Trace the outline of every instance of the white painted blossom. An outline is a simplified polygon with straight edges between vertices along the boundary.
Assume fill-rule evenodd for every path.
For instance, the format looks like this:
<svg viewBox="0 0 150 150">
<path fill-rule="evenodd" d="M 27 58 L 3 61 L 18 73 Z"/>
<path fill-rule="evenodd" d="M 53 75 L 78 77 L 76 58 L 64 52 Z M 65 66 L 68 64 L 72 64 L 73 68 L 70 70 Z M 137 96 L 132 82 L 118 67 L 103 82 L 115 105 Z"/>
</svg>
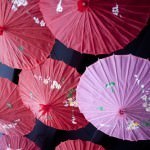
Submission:
<svg viewBox="0 0 150 150">
<path fill-rule="evenodd" d="M 48 85 L 50 83 L 52 83 L 52 81 L 50 77 L 49 76 L 45 77 L 40 76 L 42 75 L 37 75 L 35 74 L 33 75 L 35 79 L 43 82 L 43 84 Z"/>
<path fill-rule="evenodd" d="M 68 107 L 69 105 L 68 101 L 65 101 L 63 102 L 65 107 Z"/>
<path fill-rule="evenodd" d="M 144 88 L 144 85 L 142 83 L 141 88 Z"/>
<path fill-rule="evenodd" d="M 74 120 L 72 120 L 72 124 L 76 124 L 78 123 Z"/>
<path fill-rule="evenodd" d="M 39 24 L 40 22 L 39 18 L 35 17 L 33 17 L 34 20 L 36 24 Z"/>
<path fill-rule="evenodd" d="M 10 143 L 6 149 L 7 150 L 22 150 L 22 148 L 16 149 L 14 149 L 10 148 Z"/>
<path fill-rule="evenodd" d="M 19 121 L 20 123 L 20 119 L 18 119 L 13 122 L 14 123 L 6 124 L 2 125 L 2 128 L 5 129 L 9 129 L 16 128 L 16 127 L 18 123 Z"/>
<path fill-rule="evenodd" d="M 57 5 L 56 12 L 58 12 L 58 13 L 63 11 L 62 2 L 62 0 L 60 0 L 58 4 Z"/>
<path fill-rule="evenodd" d="M 140 82 L 140 81 L 137 75 L 134 75 L 135 79 L 135 80 L 139 86 Z M 142 84 L 142 86 L 141 89 L 143 86 Z"/>
<path fill-rule="evenodd" d="M 34 74 L 34 78 L 38 80 L 43 80 L 42 76 L 38 75 L 40 76 L 38 76 Z"/>
<path fill-rule="evenodd" d="M 17 11 L 18 9 L 16 5 L 12 5 L 12 9 L 13 11 Z"/>
<path fill-rule="evenodd" d="M 110 125 L 106 124 L 99 123 L 101 124 L 98 124 L 102 127 L 110 127 Z"/>
<path fill-rule="evenodd" d="M 45 20 L 40 20 L 39 18 L 34 16 L 33 19 L 35 23 L 41 25 L 39 26 L 44 27 L 46 25 L 44 21 Z"/>
<path fill-rule="evenodd" d="M 4 129 L 9 129 L 16 128 L 17 123 L 12 123 L 10 124 L 6 124 L 1 127 Z"/>
<path fill-rule="evenodd" d="M 51 86 L 51 89 L 61 89 L 61 86 L 58 82 L 54 80 Z"/>
<path fill-rule="evenodd" d="M 141 98 L 142 100 L 147 101 L 148 97 L 147 95 L 142 95 Z"/>
<path fill-rule="evenodd" d="M 41 20 L 40 22 L 40 26 L 43 27 L 47 24 L 43 21 L 45 20 Z"/>
<path fill-rule="evenodd" d="M 18 7 L 23 6 L 27 6 L 28 5 L 28 1 L 26 0 L 12 0 L 12 3 Z"/>
<path fill-rule="evenodd" d="M 119 5 L 117 3 L 116 6 L 112 7 L 112 13 L 117 16 L 119 15 Z"/>
<path fill-rule="evenodd" d="M 17 11 L 20 6 L 27 6 L 28 5 L 28 1 L 26 0 L 13 0 L 11 1 L 12 3 L 12 10 Z"/>
<path fill-rule="evenodd" d="M 150 98 L 149 94 L 150 92 L 150 88 L 146 88 L 145 90 L 145 85 L 141 83 L 140 79 L 139 79 L 137 74 L 134 75 L 135 79 L 135 80 L 138 85 L 141 89 L 142 97 L 141 95 L 141 100 L 143 100 L 142 106 L 143 106 L 146 112 L 150 112 Z"/>
<path fill-rule="evenodd" d="M 150 112 L 150 106 L 148 107 L 147 107 L 144 109 L 148 112 Z"/>
<path fill-rule="evenodd" d="M 37 75 L 35 74 L 33 75 L 36 80 L 42 81 L 42 83 L 46 85 L 50 85 L 50 88 L 53 89 L 61 89 L 61 85 L 55 80 L 51 80 L 51 78 L 47 76 L 48 77 L 42 77 L 41 75 Z"/>
<path fill-rule="evenodd" d="M 139 76 L 136 74 L 133 76 L 136 78 Z"/>
<path fill-rule="evenodd" d="M 72 124 L 77 124 L 76 119 L 74 115 L 72 115 Z"/>
<path fill-rule="evenodd" d="M 48 79 L 44 79 L 43 83 L 46 85 L 50 82 L 49 81 Z"/>
</svg>

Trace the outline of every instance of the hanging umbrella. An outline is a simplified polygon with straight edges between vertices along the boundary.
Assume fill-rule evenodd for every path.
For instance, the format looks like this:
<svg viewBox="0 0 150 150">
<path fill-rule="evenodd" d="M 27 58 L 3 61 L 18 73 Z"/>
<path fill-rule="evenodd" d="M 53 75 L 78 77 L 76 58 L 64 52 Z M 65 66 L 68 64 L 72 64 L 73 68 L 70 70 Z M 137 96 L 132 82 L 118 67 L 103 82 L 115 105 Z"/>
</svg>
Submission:
<svg viewBox="0 0 150 150">
<path fill-rule="evenodd" d="M 0 139 L 0 150 L 40 150 L 40 148 L 34 144 L 35 143 L 26 138 L 21 136 L 9 136 L 3 135 Z"/>
<path fill-rule="evenodd" d="M 62 42 L 68 47 L 78 51 L 82 53 L 97 54 L 108 54 L 122 48 L 137 36 L 148 20 L 149 16 L 150 5 L 149 4 L 149 0 L 138 1 L 136 0 L 132 0 L 124 1 L 126 0 L 119 1 L 113 0 L 109 1 L 103 0 L 40 0 L 40 8 L 45 20 L 47 25 L 51 30 L 58 40 Z"/>
<path fill-rule="evenodd" d="M 39 0 L 1 0 L 0 3 L 0 57 L 0 61 L 5 64 L 12 67 L 22 69 L 27 69 L 35 66 L 40 63 L 44 61 L 50 53 L 51 50 L 54 43 L 54 37 L 45 25 L 41 12 L 40 12 L 38 4 Z"/>
<path fill-rule="evenodd" d="M 102 146 L 95 144 L 89 141 L 75 140 L 70 140 L 63 142 L 56 147 L 56 150 L 69 150 L 67 149 L 72 150 L 105 150 Z"/>
<path fill-rule="evenodd" d="M 81 78 L 79 84 L 77 88 L 77 101 L 79 105 L 80 111 L 84 114 L 85 118 L 95 126 L 99 130 L 111 136 L 116 137 L 122 139 L 134 141 L 141 140 L 145 140 L 150 139 L 150 77 L 150 61 L 130 55 L 118 56 L 112 56 L 98 61 L 89 67 L 87 69 Z"/>
<path fill-rule="evenodd" d="M 80 77 L 79 73 L 73 68 L 60 61 L 55 60 L 51 59 L 48 59 L 47 61 L 38 67 L 34 69 L 21 72 L 19 81 L 20 91 L 21 96 L 25 105 L 30 108 L 37 118 L 47 125 L 58 129 L 67 130 L 74 130 L 83 127 L 87 125 L 87 121 L 84 119 L 83 115 L 79 112 L 78 105 L 75 98 L 76 91 L 76 87 Z"/>
<path fill-rule="evenodd" d="M 19 94 L 18 87 L 13 83 L 6 79 L 2 78 L 0 78 L 0 117 L 0 132 L 3 133 L 10 135 L 24 135 L 29 133 L 33 128 L 35 124 L 35 120 L 33 115 L 32 112 L 27 109 L 23 104 L 21 98 Z"/>
</svg>

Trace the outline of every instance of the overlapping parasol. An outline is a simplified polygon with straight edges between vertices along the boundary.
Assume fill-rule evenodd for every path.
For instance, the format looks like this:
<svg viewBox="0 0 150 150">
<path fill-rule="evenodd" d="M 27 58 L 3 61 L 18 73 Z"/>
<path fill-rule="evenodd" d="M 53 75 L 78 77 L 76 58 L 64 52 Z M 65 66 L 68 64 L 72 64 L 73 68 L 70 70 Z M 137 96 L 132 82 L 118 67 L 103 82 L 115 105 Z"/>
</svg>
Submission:
<svg viewBox="0 0 150 150">
<path fill-rule="evenodd" d="M 45 20 L 47 25 L 52 32 L 56 37 L 59 40 L 63 43 L 68 47 L 78 51 L 82 53 L 97 54 L 108 54 L 122 48 L 135 38 L 146 24 L 149 18 L 150 14 L 150 9 L 149 0 L 144 0 L 140 1 L 134 0 L 108 0 L 110 1 L 102 0 L 40 0 L 40 8 Z"/>
<path fill-rule="evenodd" d="M 0 61 L 5 64 L 14 68 L 24 69 L 28 69 L 38 65 L 40 63 L 44 61 L 49 55 L 51 50 L 54 43 L 54 37 L 51 32 L 50 32 L 46 26 L 39 8 L 38 4 L 39 0 L 22 0 L 24 1 L 16 0 L 0 0 L 0 54 Z"/>
<path fill-rule="evenodd" d="M 31 111 L 24 106 L 21 99 L 17 85 L 16 85 L 8 80 L 3 78 L 0 78 L 0 132 L 9 135 L 23 135 L 27 134 L 31 132 L 35 124 L 35 120 L 33 115 Z"/>
<path fill-rule="evenodd" d="M 150 77 L 150 61 L 130 55 L 114 55 L 104 59 L 99 60 L 91 66 L 87 68 L 85 72 L 81 78 L 79 84 L 77 88 L 77 101 L 79 105 L 80 111 L 84 114 L 85 118 L 95 126 L 99 130 L 111 136 L 126 140 L 134 141 L 141 140 L 146 140 L 150 139 Z"/>
<path fill-rule="evenodd" d="M 51 59 L 48 59 L 48 60 L 36 68 L 31 70 L 23 71 L 21 72 L 19 81 L 20 91 L 21 96 L 25 105 L 30 108 L 37 118 L 47 125 L 58 129 L 67 130 L 74 130 L 83 127 L 88 124 L 87 123 L 87 122 L 83 116 L 79 111 L 75 96 L 76 94 L 76 87 L 78 83 L 80 76 L 80 74 L 73 68 L 60 61 L 55 60 Z"/>
</svg>

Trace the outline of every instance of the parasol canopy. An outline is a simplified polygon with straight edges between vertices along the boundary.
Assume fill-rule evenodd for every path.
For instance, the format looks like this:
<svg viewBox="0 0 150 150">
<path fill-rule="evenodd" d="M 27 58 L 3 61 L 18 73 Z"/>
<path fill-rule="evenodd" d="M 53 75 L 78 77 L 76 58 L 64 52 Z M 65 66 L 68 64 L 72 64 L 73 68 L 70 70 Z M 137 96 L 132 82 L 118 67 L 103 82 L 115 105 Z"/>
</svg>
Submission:
<svg viewBox="0 0 150 150">
<path fill-rule="evenodd" d="M 88 67 L 85 72 L 82 76 L 78 85 L 77 90 L 77 101 L 79 105 L 80 110 L 84 115 L 86 119 L 90 122 L 99 130 L 111 136 L 119 138 L 125 140 L 135 141 L 140 140 L 146 140 L 150 139 L 150 77 L 150 61 L 130 55 L 114 55 L 107 58 L 99 60 L 95 63 Z"/>
<path fill-rule="evenodd" d="M 14 68 L 24 69 L 28 69 L 38 65 L 40 63 L 44 61 L 48 56 L 49 55 L 51 50 L 54 43 L 54 38 L 52 34 L 48 29 L 46 26 L 39 8 L 38 4 L 39 0 L 0 0 L 0 54 L 0 61 L 5 64 Z"/>
<path fill-rule="evenodd" d="M 108 54 L 122 48 L 135 38 L 146 24 L 150 15 L 150 9 L 149 0 L 144 0 L 140 1 L 134 0 L 108 0 L 110 1 L 102 0 L 40 0 L 40 9 L 43 14 L 45 20 L 47 25 L 52 32 L 56 37 L 59 40 L 63 43 L 68 47 L 78 51 L 82 53 L 95 54 Z"/>
<path fill-rule="evenodd" d="M 80 76 L 80 74 L 73 68 L 60 61 L 55 60 L 51 59 L 47 59 L 47 61 L 35 68 L 31 70 L 22 71 L 20 75 L 19 83 L 20 89 L 20 94 L 22 98 L 23 102 L 27 107 L 31 109 L 35 116 L 37 118 L 45 124 L 52 127 L 59 129 L 66 130 L 75 130 L 84 126 L 87 125 L 87 122 L 83 116 L 79 111 L 75 96 L 76 96 L 76 87 L 78 83 Z"/>
<path fill-rule="evenodd" d="M 72 150 L 105 150 L 101 145 L 95 144 L 89 141 L 75 140 L 70 140 L 63 142 L 56 147 L 56 150 L 69 150 L 67 149 Z"/>
<path fill-rule="evenodd" d="M 0 132 L 9 135 L 23 135 L 27 134 L 31 132 L 35 124 L 35 121 L 34 116 L 31 111 L 24 106 L 22 102 L 21 98 L 19 94 L 19 90 L 17 86 L 18 85 L 16 85 L 8 80 L 9 79 L 0 78 Z"/>
<path fill-rule="evenodd" d="M 0 139 L 0 150 L 40 150 L 40 149 L 36 144 L 25 137 L 21 136 L 11 136 L 3 135 Z"/>
</svg>

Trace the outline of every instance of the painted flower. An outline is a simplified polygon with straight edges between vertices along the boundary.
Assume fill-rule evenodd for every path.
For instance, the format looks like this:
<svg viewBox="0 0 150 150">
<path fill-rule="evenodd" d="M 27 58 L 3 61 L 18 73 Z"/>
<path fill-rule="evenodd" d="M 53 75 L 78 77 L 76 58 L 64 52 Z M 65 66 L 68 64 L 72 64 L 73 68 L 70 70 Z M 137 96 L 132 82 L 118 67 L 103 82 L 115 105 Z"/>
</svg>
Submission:
<svg viewBox="0 0 150 150">
<path fill-rule="evenodd" d="M 139 123 L 132 120 L 128 123 L 127 130 L 134 130 L 139 128 L 140 124 Z"/>
<path fill-rule="evenodd" d="M 59 89 L 57 90 L 61 89 L 61 86 L 58 82 L 54 80 L 51 86 L 51 89 Z"/>
<path fill-rule="evenodd" d="M 150 112 L 150 107 L 147 107 L 144 109 L 148 112 Z"/>
<path fill-rule="evenodd" d="M 44 79 L 43 83 L 46 85 L 50 82 L 49 81 L 48 79 Z"/>
<path fill-rule="evenodd" d="M 35 22 L 35 23 L 39 24 L 40 22 L 39 18 L 35 17 L 33 17 L 33 18 Z"/>
<path fill-rule="evenodd" d="M 44 21 L 42 19 L 40 22 L 40 26 L 43 27 L 46 25 Z"/>
<path fill-rule="evenodd" d="M 17 11 L 20 6 L 27 6 L 28 5 L 28 1 L 26 0 L 11 0 L 11 1 L 13 5 L 12 6 L 12 10 Z"/>
<path fill-rule="evenodd" d="M 117 3 L 115 7 L 112 7 L 112 13 L 117 16 L 119 15 L 119 5 Z"/>
</svg>

